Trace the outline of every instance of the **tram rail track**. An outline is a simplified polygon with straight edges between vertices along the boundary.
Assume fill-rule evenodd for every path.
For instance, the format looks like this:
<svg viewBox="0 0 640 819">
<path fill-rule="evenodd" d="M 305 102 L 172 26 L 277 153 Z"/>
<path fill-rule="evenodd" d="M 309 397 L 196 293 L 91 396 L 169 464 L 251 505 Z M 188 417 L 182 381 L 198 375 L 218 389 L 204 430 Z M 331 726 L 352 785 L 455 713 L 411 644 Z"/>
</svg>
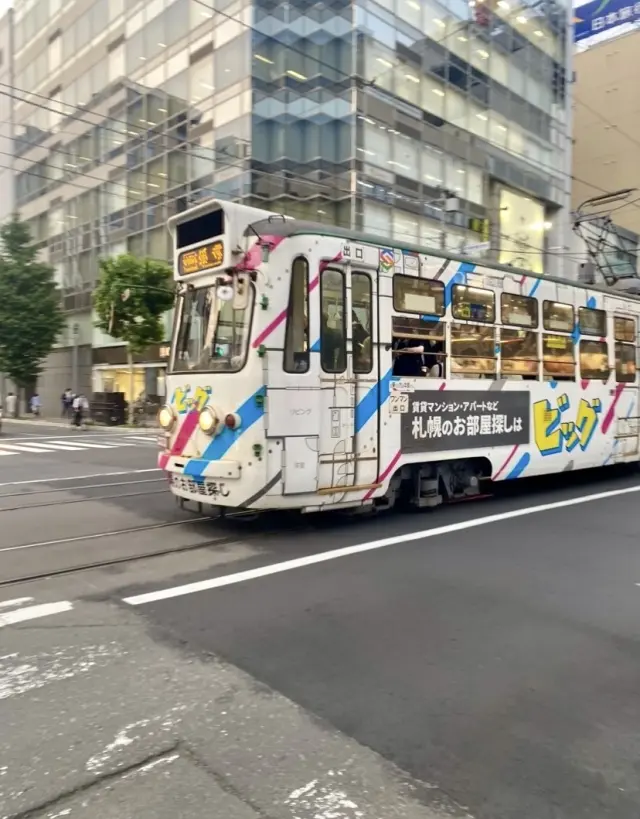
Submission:
<svg viewBox="0 0 640 819">
<path fill-rule="evenodd" d="M 64 506 L 70 504 L 74 504 L 96 502 L 103 502 L 116 499 L 133 498 L 154 495 L 167 494 L 166 489 L 158 489 L 141 492 L 127 492 L 115 494 L 85 497 L 39 503 L 20 505 L 9 507 L 4 507 L 0 506 L 0 514 L 7 512 L 34 511 L 41 509 Z"/>
<path fill-rule="evenodd" d="M 77 574 L 87 571 L 159 558 L 170 555 L 196 551 L 217 546 L 225 546 L 240 541 L 249 542 L 261 539 L 265 534 L 264 530 L 255 534 L 243 534 L 241 539 L 237 533 L 209 539 L 190 544 L 104 559 L 66 566 L 0 579 L 0 589 L 56 577 Z M 145 527 L 135 527 L 103 533 L 98 533 L 33 544 L 18 545 L 2 549 L 0 551 L 15 551 L 20 549 L 44 547 L 55 545 L 130 533 L 137 533 L 174 525 L 186 524 L 204 520 L 205 517 L 187 520 L 156 524 Z M 255 512 L 238 512 L 225 516 L 225 520 L 255 517 Z"/>
<path fill-rule="evenodd" d="M 116 488 L 124 486 L 151 483 L 167 483 L 167 479 L 163 477 L 124 481 L 114 481 L 91 484 L 80 484 L 77 486 L 70 486 L 22 491 L 4 493 L 0 493 L 0 501 L 5 498 L 20 497 L 30 497 L 47 494 L 77 491 L 91 489 L 112 487 Z M 79 480 L 72 477 L 70 480 Z"/>
</svg>

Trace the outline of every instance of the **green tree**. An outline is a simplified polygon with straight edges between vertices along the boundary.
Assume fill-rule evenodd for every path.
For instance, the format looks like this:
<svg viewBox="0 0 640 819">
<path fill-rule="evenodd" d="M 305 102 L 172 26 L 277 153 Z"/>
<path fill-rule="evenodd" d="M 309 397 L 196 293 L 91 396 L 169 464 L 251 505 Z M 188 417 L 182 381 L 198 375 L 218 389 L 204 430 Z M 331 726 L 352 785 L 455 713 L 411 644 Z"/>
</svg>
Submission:
<svg viewBox="0 0 640 819">
<path fill-rule="evenodd" d="M 53 267 L 37 261 L 38 249 L 34 246 L 28 226 L 15 213 L 11 220 L 0 227 L 0 371 L 7 374 L 26 398 L 34 389 L 44 361 L 51 351 L 65 324 L 61 303 L 61 294 L 55 282 Z"/>
<path fill-rule="evenodd" d="M 166 263 L 150 259 L 142 259 L 126 254 L 117 257 L 100 260 L 100 276 L 92 299 L 98 318 L 97 327 L 114 338 L 126 343 L 130 378 L 129 422 L 133 423 L 134 385 L 134 355 L 142 353 L 149 346 L 163 341 L 162 315 L 172 307 L 174 299 L 174 287 L 171 267 Z"/>
</svg>

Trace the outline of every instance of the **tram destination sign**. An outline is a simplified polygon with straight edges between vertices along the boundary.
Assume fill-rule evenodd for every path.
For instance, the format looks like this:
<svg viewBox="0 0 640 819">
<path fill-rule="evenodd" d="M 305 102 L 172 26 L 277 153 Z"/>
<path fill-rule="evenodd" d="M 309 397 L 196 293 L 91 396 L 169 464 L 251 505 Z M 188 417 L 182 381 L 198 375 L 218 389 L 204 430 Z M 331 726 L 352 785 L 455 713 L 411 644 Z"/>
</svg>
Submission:
<svg viewBox="0 0 640 819">
<path fill-rule="evenodd" d="M 221 240 L 217 240 L 194 250 L 185 251 L 179 254 L 177 267 L 179 275 L 183 276 L 218 268 L 222 266 L 224 257 L 224 245 Z"/>
<path fill-rule="evenodd" d="M 417 452 L 467 449 L 528 444 L 530 439 L 530 394 L 526 391 L 467 391 L 444 390 L 440 391 L 417 391 L 409 394 L 406 410 L 401 413 L 401 451 L 406 452 Z"/>
</svg>

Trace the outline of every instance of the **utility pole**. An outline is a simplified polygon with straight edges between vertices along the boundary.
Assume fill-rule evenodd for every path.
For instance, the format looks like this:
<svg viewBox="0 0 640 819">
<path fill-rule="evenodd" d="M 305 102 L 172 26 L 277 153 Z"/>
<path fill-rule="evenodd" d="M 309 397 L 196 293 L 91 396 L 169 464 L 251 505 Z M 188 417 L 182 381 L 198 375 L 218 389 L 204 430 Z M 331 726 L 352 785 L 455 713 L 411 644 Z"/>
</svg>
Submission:
<svg viewBox="0 0 640 819">
<path fill-rule="evenodd" d="M 73 344 L 72 347 L 72 390 L 75 396 L 79 394 L 79 344 L 80 326 L 78 323 L 74 323 L 72 329 Z"/>
<path fill-rule="evenodd" d="M 623 250 L 617 229 L 611 217 L 611 213 L 619 208 L 610 207 L 619 202 L 625 202 L 638 189 L 628 188 L 589 198 L 580 204 L 573 215 L 573 231 L 585 244 L 592 266 L 585 266 L 582 271 L 583 278 L 593 278 L 594 269 L 598 271 L 609 286 L 615 286 L 621 275 L 614 269 L 625 264 L 615 265 L 608 259 L 604 252 L 607 248 L 617 254 Z"/>
</svg>

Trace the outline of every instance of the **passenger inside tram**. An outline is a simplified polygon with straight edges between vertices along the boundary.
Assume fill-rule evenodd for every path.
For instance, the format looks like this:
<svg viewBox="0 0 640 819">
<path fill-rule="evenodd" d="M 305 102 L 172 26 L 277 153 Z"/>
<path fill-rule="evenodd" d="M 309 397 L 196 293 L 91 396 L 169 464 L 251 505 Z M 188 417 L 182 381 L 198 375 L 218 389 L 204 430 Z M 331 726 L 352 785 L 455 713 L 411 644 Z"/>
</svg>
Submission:
<svg viewBox="0 0 640 819">
<path fill-rule="evenodd" d="M 416 318 L 394 316 L 392 320 L 392 340 L 393 374 L 398 376 L 411 377 L 426 377 L 441 378 L 445 377 L 445 354 L 443 332 L 442 326 L 436 323 Z"/>
<path fill-rule="evenodd" d="M 394 359 L 393 370 L 393 374 L 398 376 L 415 377 L 419 377 L 423 375 L 424 346 L 421 344 L 416 344 L 414 339 L 396 337 L 393 341 L 392 347 Z"/>
</svg>

